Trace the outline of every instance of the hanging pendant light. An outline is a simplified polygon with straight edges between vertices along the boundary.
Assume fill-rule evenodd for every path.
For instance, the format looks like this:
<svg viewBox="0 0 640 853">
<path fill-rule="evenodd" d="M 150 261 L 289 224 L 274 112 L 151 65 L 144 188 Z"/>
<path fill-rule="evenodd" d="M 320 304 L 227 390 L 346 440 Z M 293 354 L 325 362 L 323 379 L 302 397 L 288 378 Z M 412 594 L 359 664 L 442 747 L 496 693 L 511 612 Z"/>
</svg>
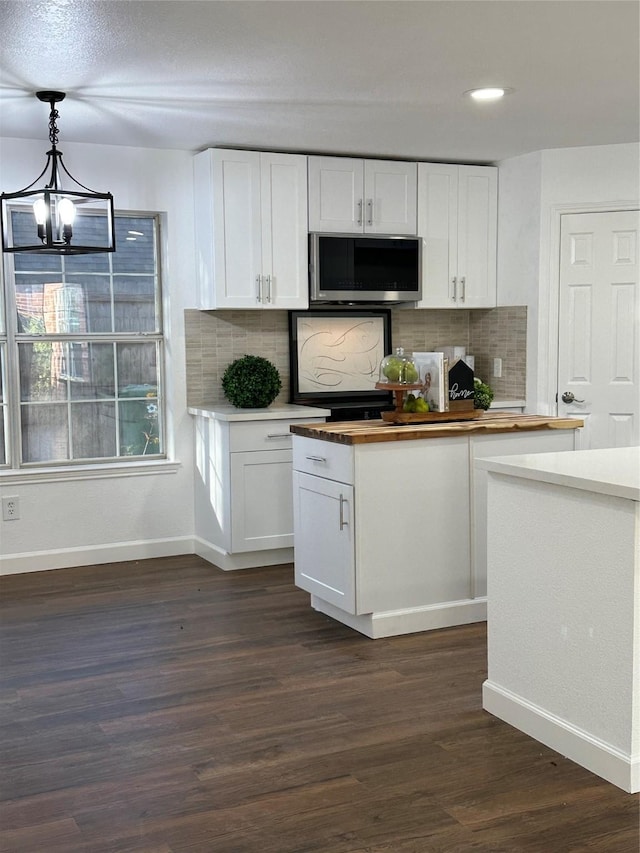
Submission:
<svg viewBox="0 0 640 853">
<path fill-rule="evenodd" d="M 115 251 L 115 228 L 113 198 L 111 194 L 95 192 L 82 184 L 69 173 L 64 164 L 61 151 L 57 149 L 58 137 L 57 119 L 59 115 L 55 105 L 65 98 L 65 93 L 54 91 L 40 91 L 35 94 L 40 101 L 50 104 L 49 137 L 51 148 L 47 153 L 47 161 L 43 170 L 33 183 L 15 193 L 1 193 L 1 224 L 3 253 L 28 252 L 67 255 Z M 36 185 L 48 172 L 48 182 L 39 189 Z M 67 186 L 62 186 L 63 175 Z"/>
</svg>

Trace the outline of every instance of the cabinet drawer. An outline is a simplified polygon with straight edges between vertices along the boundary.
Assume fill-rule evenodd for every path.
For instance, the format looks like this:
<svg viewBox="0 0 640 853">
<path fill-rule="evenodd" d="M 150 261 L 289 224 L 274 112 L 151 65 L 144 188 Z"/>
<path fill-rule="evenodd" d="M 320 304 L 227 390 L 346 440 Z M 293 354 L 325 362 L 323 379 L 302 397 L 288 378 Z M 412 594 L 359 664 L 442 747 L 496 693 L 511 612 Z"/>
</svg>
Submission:
<svg viewBox="0 0 640 853">
<path fill-rule="evenodd" d="M 290 431 L 290 424 L 302 422 L 294 419 L 272 419 L 274 420 L 233 422 L 230 425 L 230 452 L 274 449 L 272 450 L 290 449 L 292 445 L 292 435 Z M 324 420 L 315 418 L 308 418 L 303 421 L 310 423 Z"/>
<path fill-rule="evenodd" d="M 293 460 L 294 470 L 349 484 L 354 484 L 353 463 L 353 451 L 351 447 L 330 442 L 299 436 L 293 436 Z"/>
</svg>

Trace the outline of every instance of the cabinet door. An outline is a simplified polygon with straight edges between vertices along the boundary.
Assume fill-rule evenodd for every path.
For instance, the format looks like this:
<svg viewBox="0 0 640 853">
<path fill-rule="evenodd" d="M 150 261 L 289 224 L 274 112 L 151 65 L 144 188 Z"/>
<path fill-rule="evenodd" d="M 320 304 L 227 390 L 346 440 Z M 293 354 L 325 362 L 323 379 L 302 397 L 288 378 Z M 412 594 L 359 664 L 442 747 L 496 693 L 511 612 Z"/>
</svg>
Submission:
<svg viewBox="0 0 640 853">
<path fill-rule="evenodd" d="M 293 475 L 295 550 L 295 582 L 297 586 L 340 608 L 348 613 L 355 613 L 355 571 L 353 486 L 295 471 Z"/>
<path fill-rule="evenodd" d="M 263 308 L 292 309 L 303 309 L 308 307 L 308 250 L 307 227 L 307 157 L 302 155 L 262 153 L 260 157 L 261 169 L 262 268 L 262 285 L 261 304 Z"/>
<path fill-rule="evenodd" d="M 497 169 L 493 167 L 460 166 L 458 181 L 458 303 L 461 308 L 496 307 L 497 200 Z"/>
<path fill-rule="evenodd" d="M 364 160 L 364 232 L 369 233 L 412 235 L 417 234 L 417 164 L 408 162 L 377 160 Z"/>
<path fill-rule="evenodd" d="M 456 308 L 457 260 L 457 243 L 458 167 L 454 165 L 421 163 L 418 166 L 418 234 L 422 240 L 422 298 L 416 307 L 423 308 Z"/>
<path fill-rule="evenodd" d="M 199 307 L 203 309 L 228 308 L 260 308 L 259 284 L 262 267 L 260 189 L 260 156 L 257 152 L 211 149 L 197 156 L 196 182 L 196 239 L 198 247 Z"/>
<path fill-rule="evenodd" d="M 364 217 L 363 201 L 364 173 L 364 162 L 360 159 L 337 157 L 308 157 L 309 232 L 347 233 L 362 233 Z"/>
<path fill-rule="evenodd" d="M 292 450 L 269 450 L 231 453 L 230 476 L 231 514 L 231 552 L 235 553 L 293 546 L 292 475 Z"/>
</svg>

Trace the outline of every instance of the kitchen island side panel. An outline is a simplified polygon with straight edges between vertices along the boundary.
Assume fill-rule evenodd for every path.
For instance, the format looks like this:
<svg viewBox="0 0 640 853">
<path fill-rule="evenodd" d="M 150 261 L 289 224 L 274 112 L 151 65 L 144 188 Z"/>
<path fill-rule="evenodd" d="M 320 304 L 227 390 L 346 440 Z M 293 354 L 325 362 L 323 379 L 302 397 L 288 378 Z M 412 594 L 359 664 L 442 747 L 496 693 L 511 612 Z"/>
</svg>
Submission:
<svg viewBox="0 0 640 853">
<path fill-rule="evenodd" d="M 386 443 L 355 445 L 356 600 L 358 613 L 388 611 L 469 599 L 471 589 L 470 556 L 468 440 L 465 436 L 396 443 L 392 448 Z"/>
</svg>

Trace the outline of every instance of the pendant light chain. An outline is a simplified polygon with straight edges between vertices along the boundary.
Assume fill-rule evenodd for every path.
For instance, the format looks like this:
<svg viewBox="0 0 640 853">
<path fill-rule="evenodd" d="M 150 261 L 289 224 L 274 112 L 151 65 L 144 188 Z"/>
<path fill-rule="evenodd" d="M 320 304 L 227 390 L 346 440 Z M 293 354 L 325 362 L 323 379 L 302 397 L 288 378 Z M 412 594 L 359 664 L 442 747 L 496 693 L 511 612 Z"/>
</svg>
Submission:
<svg viewBox="0 0 640 853">
<path fill-rule="evenodd" d="M 56 123 L 59 117 L 59 113 L 55 105 L 55 101 L 51 100 L 51 107 L 49 119 L 49 139 L 53 147 L 56 148 L 58 141 L 58 128 Z"/>
</svg>

